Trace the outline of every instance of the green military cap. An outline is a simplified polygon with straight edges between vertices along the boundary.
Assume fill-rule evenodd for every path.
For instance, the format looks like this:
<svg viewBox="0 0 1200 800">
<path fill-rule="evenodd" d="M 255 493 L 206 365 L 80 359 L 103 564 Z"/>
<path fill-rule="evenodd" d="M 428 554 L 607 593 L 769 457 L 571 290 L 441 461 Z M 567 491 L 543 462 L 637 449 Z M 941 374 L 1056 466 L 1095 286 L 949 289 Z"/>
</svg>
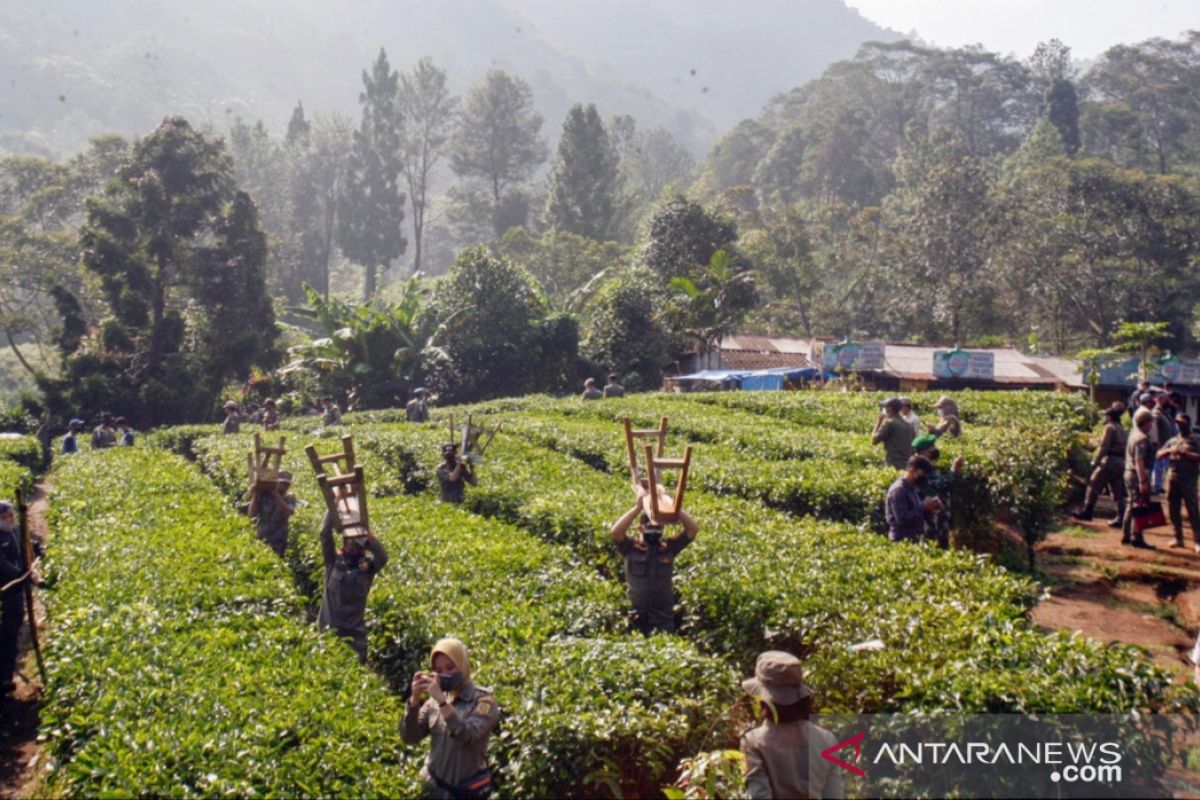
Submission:
<svg viewBox="0 0 1200 800">
<path fill-rule="evenodd" d="M 938 440 L 937 436 L 930 434 L 925 434 L 914 439 L 911 445 L 914 451 L 918 451 L 935 446 Z"/>
</svg>

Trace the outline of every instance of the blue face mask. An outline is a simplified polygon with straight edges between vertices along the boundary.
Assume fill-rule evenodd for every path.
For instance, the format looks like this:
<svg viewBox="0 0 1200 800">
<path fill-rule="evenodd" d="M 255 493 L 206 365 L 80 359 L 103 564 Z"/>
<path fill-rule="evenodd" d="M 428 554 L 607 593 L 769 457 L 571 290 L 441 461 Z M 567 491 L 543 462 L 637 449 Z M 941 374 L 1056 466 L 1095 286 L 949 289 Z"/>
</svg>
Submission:
<svg viewBox="0 0 1200 800">
<path fill-rule="evenodd" d="M 439 687 L 445 692 L 453 691 L 461 687 L 463 680 L 463 674 L 458 671 L 448 674 L 443 674 L 438 676 Z"/>
</svg>

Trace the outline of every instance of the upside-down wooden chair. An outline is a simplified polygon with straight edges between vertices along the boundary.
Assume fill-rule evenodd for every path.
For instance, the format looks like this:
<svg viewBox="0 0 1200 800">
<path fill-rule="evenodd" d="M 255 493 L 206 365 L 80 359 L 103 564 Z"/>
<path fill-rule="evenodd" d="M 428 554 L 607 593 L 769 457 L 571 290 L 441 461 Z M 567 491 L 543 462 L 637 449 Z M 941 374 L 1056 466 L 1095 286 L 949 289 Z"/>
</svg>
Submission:
<svg viewBox="0 0 1200 800">
<path fill-rule="evenodd" d="M 669 419 L 663 416 L 657 429 L 634 429 L 628 417 L 623 420 L 625 431 L 631 478 L 634 484 L 643 486 L 648 492 L 643 499 L 643 510 L 653 523 L 663 524 L 677 522 L 683 506 L 692 449 L 690 445 L 686 446 L 683 458 L 665 458 L 665 445 Z M 680 470 L 674 494 L 670 493 L 662 478 L 664 470 Z M 654 444 L 642 444 L 643 468 L 639 464 L 638 443 L 646 439 L 654 440 Z"/>
<path fill-rule="evenodd" d="M 336 529 L 346 535 L 365 535 L 369 529 L 366 488 L 363 467 L 355 463 L 355 458 L 352 435 L 342 436 L 342 451 L 323 456 L 319 455 L 314 444 L 308 445 L 305 450 L 311 462 L 328 509 L 332 512 Z"/>
<path fill-rule="evenodd" d="M 280 437 L 278 446 L 274 447 L 263 445 L 260 433 L 255 433 L 254 440 L 254 452 L 247 454 L 249 485 L 253 490 L 262 491 L 270 491 L 277 487 L 282 458 L 287 452 L 285 447 L 286 437 Z"/>
<path fill-rule="evenodd" d="M 465 425 L 455 426 L 453 414 L 449 418 L 450 442 L 459 444 L 459 451 L 463 459 L 476 463 L 480 462 L 485 451 L 501 428 L 503 422 L 490 429 L 482 425 L 474 425 L 472 415 L 468 415 Z M 488 438 L 480 444 L 480 438 L 486 433 Z"/>
</svg>

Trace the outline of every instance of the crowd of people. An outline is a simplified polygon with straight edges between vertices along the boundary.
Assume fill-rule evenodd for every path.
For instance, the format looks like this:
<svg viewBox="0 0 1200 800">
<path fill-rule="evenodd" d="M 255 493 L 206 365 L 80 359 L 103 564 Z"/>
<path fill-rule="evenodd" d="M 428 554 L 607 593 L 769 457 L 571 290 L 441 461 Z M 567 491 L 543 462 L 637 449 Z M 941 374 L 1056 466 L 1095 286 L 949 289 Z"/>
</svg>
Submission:
<svg viewBox="0 0 1200 800">
<path fill-rule="evenodd" d="M 1122 544 L 1141 549 L 1155 549 L 1144 538 L 1144 518 L 1152 515 L 1155 496 L 1165 496 L 1174 537 L 1171 548 L 1186 548 L 1182 512 L 1187 511 L 1194 552 L 1200 553 L 1200 497 L 1197 492 L 1200 475 L 1200 433 L 1193 430 L 1192 420 L 1183 410 L 1183 396 L 1167 387 L 1158 390 L 1144 380 L 1126 403 L 1116 402 L 1106 410 L 1104 432 L 1093 456 L 1090 476 L 1083 506 L 1071 513 L 1074 518 L 1083 521 L 1092 520 L 1099 498 L 1107 492 L 1116 507 L 1116 515 L 1108 521 L 1110 525 L 1122 529 Z M 1127 412 L 1131 418 L 1131 428 L 1128 432 L 1122 422 Z"/>
<path fill-rule="evenodd" d="M 903 472 L 889 487 L 885 504 L 885 516 L 890 541 L 934 541 L 941 548 L 948 548 L 951 525 L 951 493 L 954 482 L 964 464 L 963 456 L 956 457 L 948 470 L 939 467 L 940 453 L 938 442 L 942 436 L 957 437 L 963 433 L 956 401 L 944 395 L 933 406 L 939 421 L 923 425 L 914 411 L 911 397 L 896 397 L 883 400 L 872 434 L 872 443 L 884 447 L 884 465 Z"/>
</svg>

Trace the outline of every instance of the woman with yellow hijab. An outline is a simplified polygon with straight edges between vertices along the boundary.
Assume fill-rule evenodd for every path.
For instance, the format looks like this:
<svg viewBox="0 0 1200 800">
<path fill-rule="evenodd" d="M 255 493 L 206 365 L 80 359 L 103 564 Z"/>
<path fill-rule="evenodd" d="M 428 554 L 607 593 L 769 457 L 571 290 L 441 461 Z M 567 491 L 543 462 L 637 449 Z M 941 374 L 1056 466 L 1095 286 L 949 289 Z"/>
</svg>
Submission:
<svg viewBox="0 0 1200 800">
<path fill-rule="evenodd" d="M 437 800 L 457 800 L 489 797 L 492 790 L 492 778 L 486 759 L 488 740 L 498 721 L 499 709 L 491 690 L 474 684 L 470 677 L 470 663 L 465 645 L 457 639 L 445 638 L 434 644 L 430 656 L 431 672 L 419 671 L 414 675 L 402 727 L 402 741 L 414 745 L 428 735 L 432 737 L 432 746 L 421 775 L 427 783 L 425 796 Z"/>
</svg>

